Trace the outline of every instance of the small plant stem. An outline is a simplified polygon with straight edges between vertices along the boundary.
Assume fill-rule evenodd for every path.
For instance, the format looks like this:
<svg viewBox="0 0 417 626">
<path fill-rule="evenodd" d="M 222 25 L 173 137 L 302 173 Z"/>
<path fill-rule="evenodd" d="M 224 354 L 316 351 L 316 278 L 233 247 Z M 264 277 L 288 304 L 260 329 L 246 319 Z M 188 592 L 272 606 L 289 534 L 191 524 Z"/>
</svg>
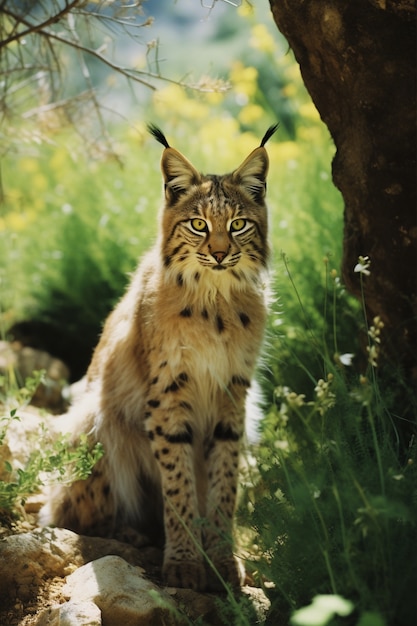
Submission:
<svg viewBox="0 0 417 626">
<path fill-rule="evenodd" d="M 371 428 L 374 447 L 378 468 L 381 490 L 385 496 L 385 482 L 380 448 L 376 431 L 374 417 L 371 409 L 368 404 L 367 412 L 368 418 Z M 366 327 L 369 350 L 372 346 L 369 333 L 369 327 L 367 319 L 367 314 L 365 302 L 363 279 L 362 274 L 360 274 L 361 299 L 363 310 L 364 320 Z M 379 390 L 376 376 L 375 367 L 371 365 L 372 379 L 373 389 L 375 397 L 379 398 Z"/>
<path fill-rule="evenodd" d="M 338 594 L 337 589 L 332 570 L 329 558 L 328 552 L 327 550 L 323 550 L 323 554 L 330 580 L 332 590 L 333 594 Z"/>
<path fill-rule="evenodd" d="M 337 330 L 337 325 L 336 304 L 336 283 L 334 280 L 333 285 L 333 309 L 332 314 L 333 318 L 332 322 L 333 330 L 333 332 L 334 354 L 338 354 Z"/>
<path fill-rule="evenodd" d="M 308 317 L 301 298 L 289 268 L 288 261 L 284 252 L 281 254 L 287 274 L 295 293 L 303 315 L 306 328 L 311 336 L 314 346 L 316 343 L 316 339 L 312 330 L 310 324 Z"/>
<path fill-rule="evenodd" d="M 328 361 L 328 353 L 326 340 L 327 320 L 328 298 L 328 260 L 326 257 L 325 262 L 325 273 L 324 296 L 323 327 L 323 335 L 322 339 L 324 351 L 324 356 L 323 371 L 327 374 L 327 369 L 326 364 Z"/>
<path fill-rule="evenodd" d="M 368 405 L 367 415 L 368 413 L 368 418 L 371 428 L 375 454 L 377 461 L 380 483 L 382 494 L 385 495 L 385 483 L 383 465 L 381 456 L 381 452 L 377 435 L 375 425 L 374 417 L 371 409 Z"/>
<path fill-rule="evenodd" d="M 343 552 L 348 568 L 353 584 L 358 591 L 360 591 L 360 586 L 353 568 L 351 559 L 349 555 L 348 543 L 346 535 L 346 529 L 342 505 L 339 492 L 335 483 L 332 489 L 338 509 L 341 527 L 342 540 L 343 546 Z"/>
</svg>

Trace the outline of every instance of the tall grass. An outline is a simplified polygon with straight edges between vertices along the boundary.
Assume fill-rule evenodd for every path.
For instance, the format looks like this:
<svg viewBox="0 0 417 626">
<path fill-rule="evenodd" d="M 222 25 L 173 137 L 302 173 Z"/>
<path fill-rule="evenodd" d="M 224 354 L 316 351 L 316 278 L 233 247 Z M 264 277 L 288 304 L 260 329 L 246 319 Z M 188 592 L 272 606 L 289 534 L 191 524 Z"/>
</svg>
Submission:
<svg viewBox="0 0 417 626">
<path fill-rule="evenodd" d="M 368 330 L 369 361 L 366 372 L 361 375 L 349 365 L 350 355 L 334 354 L 334 343 L 345 329 L 338 318 L 339 298 L 346 299 L 335 282 L 326 297 L 335 309 L 333 332 L 320 334 L 320 327 L 309 321 L 310 307 L 304 306 L 302 296 L 296 294 L 303 321 L 297 328 L 299 343 L 283 336 L 277 338 L 283 349 L 275 354 L 283 366 L 273 366 L 268 375 L 275 382 L 274 399 L 262 424 L 262 441 L 256 452 L 256 472 L 252 467 L 241 509 L 241 519 L 253 529 L 260 556 L 251 565 L 258 577 L 274 583 L 265 587 L 272 603 L 270 623 L 287 623 L 295 610 L 294 624 L 310 625 L 296 611 L 321 594 L 346 597 L 356 609 L 347 622 L 364 626 L 404 626 L 416 622 L 415 590 L 417 504 L 415 447 L 411 439 L 409 450 L 401 451 L 390 399 L 391 392 L 378 372 L 379 342 L 384 338 L 378 320 Z M 302 377 L 293 374 L 299 368 L 311 385 L 302 384 Z M 289 280 L 292 290 L 297 286 L 291 275 Z M 311 357 L 305 362 L 303 355 L 307 351 Z M 319 624 L 331 623 L 324 616 Z"/>
</svg>

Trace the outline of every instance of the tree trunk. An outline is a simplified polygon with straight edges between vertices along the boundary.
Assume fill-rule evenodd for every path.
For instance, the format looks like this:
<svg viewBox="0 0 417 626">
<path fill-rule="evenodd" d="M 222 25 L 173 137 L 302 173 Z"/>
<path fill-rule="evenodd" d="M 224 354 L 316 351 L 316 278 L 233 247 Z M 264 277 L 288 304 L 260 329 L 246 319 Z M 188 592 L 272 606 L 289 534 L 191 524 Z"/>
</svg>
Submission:
<svg viewBox="0 0 417 626">
<path fill-rule="evenodd" d="M 366 304 L 369 320 L 378 314 L 384 322 L 383 341 L 386 362 L 396 372 L 400 369 L 408 382 L 415 386 L 417 377 L 416 314 L 417 229 L 416 216 L 416 15 L 415 0 L 269 0 L 275 22 L 288 41 L 300 66 L 304 82 L 323 120 L 329 128 L 337 149 L 333 164 L 333 181 L 342 193 L 345 203 L 344 226 L 344 252 L 342 270 L 344 282 L 351 292 L 360 296 L 360 276 L 353 271 L 359 256 L 369 256 L 371 275 L 364 278 Z"/>
</svg>

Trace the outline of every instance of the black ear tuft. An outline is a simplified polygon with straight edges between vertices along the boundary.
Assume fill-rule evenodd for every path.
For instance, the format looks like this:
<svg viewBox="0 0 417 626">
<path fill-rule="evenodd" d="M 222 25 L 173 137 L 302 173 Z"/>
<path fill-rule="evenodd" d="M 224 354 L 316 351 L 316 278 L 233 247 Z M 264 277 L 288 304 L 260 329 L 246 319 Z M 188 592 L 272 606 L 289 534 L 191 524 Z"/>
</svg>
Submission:
<svg viewBox="0 0 417 626">
<path fill-rule="evenodd" d="M 161 143 L 165 148 L 169 148 L 170 147 L 168 142 L 165 136 L 159 127 L 151 123 L 147 125 L 148 132 L 153 135 L 159 143 Z"/>
<path fill-rule="evenodd" d="M 279 126 L 279 123 L 276 124 L 271 126 L 270 126 L 266 132 L 261 142 L 260 147 L 263 147 L 273 134 L 275 133 Z"/>
</svg>

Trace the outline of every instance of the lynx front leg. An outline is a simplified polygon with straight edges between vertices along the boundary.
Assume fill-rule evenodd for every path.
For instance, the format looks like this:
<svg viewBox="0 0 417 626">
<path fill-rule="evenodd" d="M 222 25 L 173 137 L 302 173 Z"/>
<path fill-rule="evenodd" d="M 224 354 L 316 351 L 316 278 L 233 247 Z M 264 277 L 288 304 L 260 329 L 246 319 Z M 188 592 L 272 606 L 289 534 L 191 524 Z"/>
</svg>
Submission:
<svg viewBox="0 0 417 626">
<path fill-rule="evenodd" d="M 163 568 L 163 576 L 167 585 L 201 590 L 205 589 L 205 572 L 203 558 L 201 551 L 201 530 L 196 524 L 199 513 L 193 466 L 193 434 L 190 425 L 172 409 L 161 411 L 153 411 L 152 418 L 148 420 L 147 428 L 152 448 L 160 469 L 164 503 L 165 546 Z"/>
<path fill-rule="evenodd" d="M 240 444 L 243 432 L 243 408 L 239 411 L 234 403 L 229 409 L 229 415 L 227 419 L 220 420 L 215 427 L 212 444 L 207 461 L 208 465 L 208 490 L 207 509 L 208 527 L 205 533 L 204 547 L 217 572 L 209 567 L 208 573 L 210 589 L 220 589 L 223 583 L 219 576 L 234 588 L 238 588 L 241 583 L 241 576 L 237 562 L 233 554 L 233 542 L 232 535 L 238 478 L 239 464 Z"/>
</svg>

